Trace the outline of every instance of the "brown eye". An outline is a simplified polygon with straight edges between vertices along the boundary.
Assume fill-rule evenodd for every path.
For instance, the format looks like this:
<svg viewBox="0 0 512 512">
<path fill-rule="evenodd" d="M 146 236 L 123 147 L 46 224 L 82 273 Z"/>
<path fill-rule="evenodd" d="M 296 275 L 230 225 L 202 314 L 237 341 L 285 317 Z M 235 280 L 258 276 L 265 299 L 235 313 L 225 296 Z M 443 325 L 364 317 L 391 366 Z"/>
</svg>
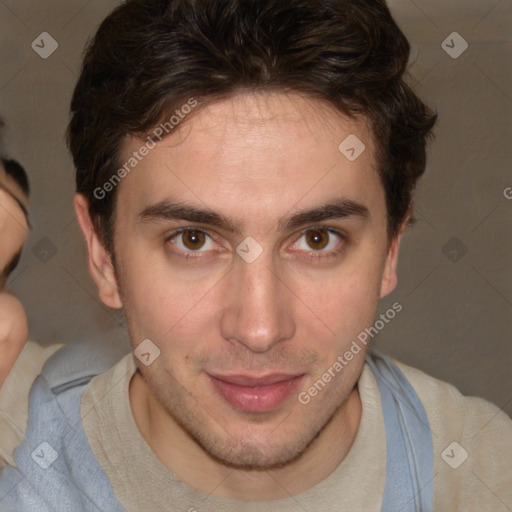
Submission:
<svg viewBox="0 0 512 512">
<path fill-rule="evenodd" d="M 206 239 L 204 232 L 198 231 L 189 230 L 182 233 L 181 235 L 184 246 L 188 249 L 193 250 L 197 250 L 202 248 L 205 243 Z"/>
<path fill-rule="evenodd" d="M 169 245 L 169 248 L 173 256 L 188 258 L 208 258 L 223 251 L 217 245 L 211 235 L 207 232 L 199 228 L 191 227 L 179 229 L 165 239 L 165 243 Z"/>
<path fill-rule="evenodd" d="M 321 250 L 325 248 L 329 242 L 329 233 L 325 230 L 313 230 L 309 231 L 305 234 L 306 238 L 306 241 L 309 247 L 315 250 Z"/>
</svg>

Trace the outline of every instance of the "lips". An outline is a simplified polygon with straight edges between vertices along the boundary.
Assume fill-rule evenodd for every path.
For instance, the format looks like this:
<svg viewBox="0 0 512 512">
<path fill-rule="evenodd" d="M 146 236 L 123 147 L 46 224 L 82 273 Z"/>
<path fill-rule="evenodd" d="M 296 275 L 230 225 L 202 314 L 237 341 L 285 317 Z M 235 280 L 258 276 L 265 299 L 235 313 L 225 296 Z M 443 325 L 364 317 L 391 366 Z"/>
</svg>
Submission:
<svg viewBox="0 0 512 512">
<path fill-rule="evenodd" d="M 264 376 L 234 375 L 226 376 L 207 374 L 211 384 L 218 394 L 235 409 L 243 412 L 254 413 L 260 413 L 272 411 L 278 407 L 298 388 L 303 377 L 303 375 L 272 374 Z"/>
</svg>

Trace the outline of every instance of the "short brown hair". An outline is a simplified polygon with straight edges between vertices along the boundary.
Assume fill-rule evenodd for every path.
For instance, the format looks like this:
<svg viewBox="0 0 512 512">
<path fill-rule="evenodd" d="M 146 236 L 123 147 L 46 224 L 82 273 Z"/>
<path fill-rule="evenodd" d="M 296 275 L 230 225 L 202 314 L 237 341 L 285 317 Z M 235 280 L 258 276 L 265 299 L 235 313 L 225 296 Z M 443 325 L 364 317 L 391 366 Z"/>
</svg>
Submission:
<svg viewBox="0 0 512 512">
<path fill-rule="evenodd" d="M 99 200 L 93 191 L 105 183 L 118 171 L 120 150 L 126 135 L 144 136 L 167 116 L 191 97 L 198 98 L 199 107 L 242 91 L 291 91 L 328 102 L 336 109 L 349 116 L 364 115 L 370 120 L 377 145 L 377 157 L 379 172 L 386 196 L 388 235 L 394 238 L 411 209 L 413 190 L 426 165 L 426 144 L 435 122 L 435 116 L 410 89 L 403 80 L 410 49 L 406 38 L 394 21 L 384 0 L 126 0 L 105 19 L 87 49 L 82 70 L 71 104 L 72 116 L 68 129 L 68 142 L 76 168 L 76 189 L 88 198 L 90 213 L 107 249 L 112 250 L 116 190 Z"/>
</svg>

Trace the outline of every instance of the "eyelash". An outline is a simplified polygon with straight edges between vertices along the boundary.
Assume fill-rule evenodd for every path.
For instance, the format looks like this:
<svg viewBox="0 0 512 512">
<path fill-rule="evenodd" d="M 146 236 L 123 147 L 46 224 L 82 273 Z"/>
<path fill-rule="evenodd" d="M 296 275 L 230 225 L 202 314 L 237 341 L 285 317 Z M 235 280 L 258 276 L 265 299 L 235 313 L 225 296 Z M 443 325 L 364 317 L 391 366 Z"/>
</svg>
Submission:
<svg viewBox="0 0 512 512">
<path fill-rule="evenodd" d="M 326 232 L 330 235 L 338 236 L 341 240 L 339 247 L 326 251 L 321 250 L 317 251 L 313 250 L 307 251 L 307 257 L 314 259 L 326 259 L 336 257 L 343 253 L 346 245 L 348 241 L 348 237 L 344 233 L 322 226 L 313 226 L 315 227 L 310 227 L 300 233 L 295 243 L 309 232 L 317 230 Z M 170 242 L 175 238 L 185 233 L 192 231 L 204 234 L 208 238 L 212 239 L 209 233 L 203 229 L 191 226 L 189 227 L 185 227 L 174 231 L 165 238 L 166 243 Z M 187 260 L 191 258 L 205 258 L 206 256 L 200 254 L 206 251 L 182 251 L 178 249 L 179 252 L 175 253 L 177 255 Z"/>
</svg>

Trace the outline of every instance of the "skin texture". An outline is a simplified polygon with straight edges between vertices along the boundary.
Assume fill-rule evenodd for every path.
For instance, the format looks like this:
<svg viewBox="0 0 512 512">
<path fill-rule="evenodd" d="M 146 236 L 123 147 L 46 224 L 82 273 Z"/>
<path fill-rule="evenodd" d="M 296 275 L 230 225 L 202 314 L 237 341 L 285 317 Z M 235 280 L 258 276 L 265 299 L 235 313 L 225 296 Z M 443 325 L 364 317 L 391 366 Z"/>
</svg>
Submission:
<svg viewBox="0 0 512 512">
<path fill-rule="evenodd" d="M 0 276 L 0 388 L 4 382 L 27 341 L 28 335 L 28 328 L 26 315 L 22 305 L 16 297 L 4 290 L 5 284 Z M 0 270 L 4 269 L 10 262 L 14 256 L 20 252 L 26 240 L 28 233 L 28 224 L 25 215 L 16 200 L 4 189 L 0 188 Z M 0 165 L 0 184 L 8 189 L 10 193 L 14 195 L 27 207 L 28 199 L 16 182 L 6 175 L 4 168 Z"/>
<path fill-rule="evenodd" d="M 26 315 L 23 307 L 20 301 L 13 295 L 5 291 L 0 293 L 0 389 L 3 384 L 8 374 L 14 365 L 22 350 L 28 338 L 28 325 Z"/>
<path fill-rule="evenodd" d="M 190 117 L 175 133 L 157 145 L 119 185 L 114 240 L 116 270 L 93 229 L 84 196 L 75 196 L 76 213 L 88 246 L 90 270 L 104 303 L 113 308 L 124 307 L 133 348 L 148 338 L 160 349 L 160 355 L 147 367 L 137 359 L 138 371 L 130 382 L 130 404 L 140 432 L 159 459 L 185 483 L 218 496 L 249 500 L 269 500 L 299 493 L 325 479 L 346 456 L 357 433 L 362 408 L 356 384 L 365 362 L 363 350 L 307 405 L 300 404 L 295 393 L 275 409 L 261 414 L 237 411 L 213 388 L 207 374 L 303 374 L 299 391 L 309 389 L 346 350 L 361 331 L 374 323 L 379 299 L 396 287 L 396 267 L 400 236 L 391 242 L 387 239 L 385 196 L 377 171 L 371 132 L 364 119 L 349 120 L 319 101 L 292 94 L 243 94 L 211 105 Z M 219 212 L 241 226 L 239 234 L 198 222 L 139 216 L 145 209 L 165 201 L 178 201 Z M 366 218 L 357 215 L 308 223 L 289 229 L 280 229 L 279 220 L 340 198 L 360 203 L 369 210 Z M 339 152 L 338 145 L 351 133 L 365 143 L 367 149 L 352 163 Z M 209 234 L 199 251 L 190 251 L 189 238 L 173 234 L 181 227 L 203 228 Z M 250 265 L 236 253 L 236 247 L 251 235 L 264 250 Z M 329 242 L 320 251 L 303 232 L 316 226 L 324 230 L 320 239 Z M 142 140 L 126 138 L 123 158 L 128 158 L 144 144 Z M 327 228 L 346 236 L 328 235 Z"/>
</svg>

